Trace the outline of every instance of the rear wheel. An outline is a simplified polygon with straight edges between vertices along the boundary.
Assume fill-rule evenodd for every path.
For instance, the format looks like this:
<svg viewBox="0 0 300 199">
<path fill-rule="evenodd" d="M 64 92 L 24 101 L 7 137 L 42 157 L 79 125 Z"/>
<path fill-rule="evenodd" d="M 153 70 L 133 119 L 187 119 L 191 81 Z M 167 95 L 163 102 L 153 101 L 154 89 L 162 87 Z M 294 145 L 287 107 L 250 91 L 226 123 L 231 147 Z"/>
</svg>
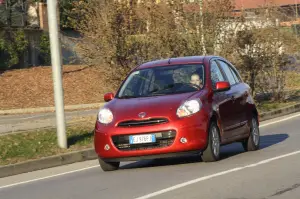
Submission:
<svg viewBox="0 0 300 199">
<path fill-rule="evenodd" d="M 260 139 L 260 134 L 259 129 L 258 122 L 256 117 L 253 117 L 251 121 L 250 134 L 249 136 L 246 140 L 242 142 L 243 147 L 245 151 L 254 151 L 259 149 Z"/>
<path fill-rule="evenodd" d="M 220 136 L 218 127 L 215 122 L 212 122 L 209 129 L 208 140 L 208 145 L 206 149 L 203 153 L 202 156 L 202 160 L 205 162 L 211 162 L 218 161 L 220 158 Z"/>
<path fill-rule="evenodd" d="M 118 169 L 120 164 L 120 162 L 107 162 L 103 160 L 99 157 L 99 159 L 98 157 L 99 163 L 103 171 L 113 171 Z"/>
</svg>

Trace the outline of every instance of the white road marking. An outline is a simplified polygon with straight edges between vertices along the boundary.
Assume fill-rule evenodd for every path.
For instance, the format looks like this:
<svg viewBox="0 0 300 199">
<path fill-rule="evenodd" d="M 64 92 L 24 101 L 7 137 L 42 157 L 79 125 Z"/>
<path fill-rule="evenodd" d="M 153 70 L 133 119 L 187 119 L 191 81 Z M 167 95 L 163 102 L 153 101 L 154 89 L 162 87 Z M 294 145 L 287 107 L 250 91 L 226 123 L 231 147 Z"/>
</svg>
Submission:
<svg viewBox="0 0 300 199">
<path fill-rule="evenodd" d="M 0 187 L 0 190 L 6 188 L 12 187 L 15 186 L 29 183 L 42 180 L 51 178 L 60 176 L 73 173 L 82 171 L 92 169 L 98 167 L 99 167 L 99 165 L 95 165 L 95 166 L 88 167 L 76 170 L 71 171 L 58 174 L 44 177 L 30 180 L 16 183 L 3 186 Z"/>
<path fill-rule="evenodd" d="M 184 183 L 183 184 L 188 184 L 184 186 L 188 186 L 189 184 L 193 184 L 197 182 L 212 178 L 218 176 L 227 174 L 232 172 L 241 170 L 246 168 L 251 167 L 257 166 L 261 164 L 265 164 L 271 161 L 272 161 L 300 153 L 300 151 L 295 151 L 297 152 L 290 153 L 285 155 L 279 156 L 269 159 L 253 164 L 242 167 L 236 168 L 222 172 L 208 176 L 199 178 L 188 182 Z M 29 183 L 42 180 L 51 178 L 65 175 L 91 169 L 98 167 L 99 167 L 99 165 L 95 165 L 95 166 L 88 167 L 80 169 L 62 173 L 58 174 L 30 180 L 16 183 L 3 186 L 0 187 L 0 190 L 6 188 Z M 182 187 L 182 184 L 181 184 L 175 186 L 144 196 L 143 196 L 137 199 L 144 199 L 149 198 L 154 196 L 153 194 L 159 195 L 166 192 L 170 189 L 172 190 L 177 189 Z M 298 114 L 280 120 L 276 120 L 276 121 L 260 125 L 260 128 L 271 125 L 277 123 L 278 123 L 295 118 L 300 116 L 300 114 Z"/>
<path fill-rule="evenodd" d="M 141 197 L 135 198 L 138 199 L 146 199 L 154 197 L 168 192 L 173 191 L 177 189 L 181 188 L 203 181 L 216 177 L 228 174 L 234 172 L 246 169 L 246 168 L 255 167 L 260 166 L 258 165 L 266 164 L 272 161 L 295 155 L 300 154 L 300 150 L 298 151 L 297 151 L 283 155 L 268 159 L 252 164 L 241 167 L 239 167 L 221 172 L 214 174 L 202 177 L 189 181 L 173 186 L 170 187 Z"/>
</svg>

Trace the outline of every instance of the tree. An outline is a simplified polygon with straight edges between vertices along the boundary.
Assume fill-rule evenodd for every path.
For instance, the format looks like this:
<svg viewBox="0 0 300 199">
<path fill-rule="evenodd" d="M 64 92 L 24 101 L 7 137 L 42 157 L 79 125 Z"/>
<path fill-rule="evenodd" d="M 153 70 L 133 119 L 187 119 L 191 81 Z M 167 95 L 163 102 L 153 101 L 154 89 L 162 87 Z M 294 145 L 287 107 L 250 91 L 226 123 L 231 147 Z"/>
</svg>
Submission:
<svg viewBox="0 0 300 199">
<path fill-rule="evenodd" d="M 73 20 L 74 26 L 83 36 L 77 47 L 79 54 L 89 65 L 105 65 L 108 79 L 117 87 L 130 70 L 142 62 L 158 59 L 182 56 L 189 56 L 206 54 L 213 54 L 222 56 L 230 60 L 241 70 L 245 80 L 251 86 L 253 94 L 263 91 L 277 93 L 275 99 L 283 98 L 280 93 L 284 90 L 284 66 L 286 62 L 286 55 L 295 51 L 298 41 L 291 33 L 284 32 L 278 25 L 283 13 L 280 9 L 270 6 L 256 10 L 256 18 L 248 18 L 243 11 L 239 17 L 232 13 L 233 7 L 231 0 L 212 0 L 208 2 L 187 4 L 180 0 L 168 0 L 157 3 L 153 0 L 145 0 L 139 4 L 134 0 L 124 1 L 91 0 L 87 1 L 76 1 L 72 10 L 72 16 L 79 16 L 81 20 Z M 203 11 L 199 10 L 203 5 Z"/>
<path fill-rule="evenodd" d="M 6 70 L 15 65 L 19 63 L 24 57 L 24 53 L 26 50 L 28 46 L 28 42 L 26 38 L 25 34 L 23 30 L 12 31 L 11 29 L 2 29 L 0 32 L 1 36 L 0 37 L 0 53 L 1 57 L 0 64 L 0 70 Z"/>
<path fill-rule="evenodd" d="M 71 28 L 71 29 L 75 28 L 75 21 L 80 19 L 78 15 L 74 15 L 73 9 L 75 9 L 75 6 L 83 0 L 59 0 L 60 21 L 60 26 L 63 28 Z"/>
<path fill-rule="evenodd" d="M 240 22 L 240 28 L 235 37 L 234 42 L 235 47 L 233 55 L 234 55 L 234 62 L 237 64 L 244 75 L 245 81 L 248 82 L 252 90 L 252 94 L 254 95 L 258 92 L 266 92 L 273 93 L 273 100 L 281 100 L 284 98 L 283 93 L 285 85 L 285 68 L 287 65 L 287 58 L 289 54 L 296 51 L 299 41 L 291 32 L 285 31 L 279 26 L 279 22 L 284 16 L 280 9 L 276 7 L 268 6 L 258 10 L 256 18 L 250 20 L 245 19 Z"/>
</svg>

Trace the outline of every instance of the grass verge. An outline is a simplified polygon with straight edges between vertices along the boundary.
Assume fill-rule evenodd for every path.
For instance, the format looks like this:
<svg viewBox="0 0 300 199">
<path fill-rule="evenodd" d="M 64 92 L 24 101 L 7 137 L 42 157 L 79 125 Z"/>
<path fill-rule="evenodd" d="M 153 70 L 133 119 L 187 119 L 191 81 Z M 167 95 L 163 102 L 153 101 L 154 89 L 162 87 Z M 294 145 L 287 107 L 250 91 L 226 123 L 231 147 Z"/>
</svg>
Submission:
<svg viewBox="0 0 300 199">
<path fill-rule="evenodd" d="M 0 137 L 0 165 L 4 165 L 13 164 L 30 160 L 38 159 L 44 157 L 62 154 L 70 152 L 93 147 L 93 138 L 92 129 L 84 125 L 78 126 L 67 127 L 68 144 L 70 148 L 66 149 L 60 149 L 57 145 L 56 129 L 49 129 L 30 131 L 22 133 L 4 135 Z"/>
<path fill-rule="evenodd" d="M 286 92 L 286 98 L 285 100 L 280 102 L 276 101 L 268 100 L 261 101 L 256 103 L 259 111 L 260 113 L 272 111 L 276 109 L 283 108 L 293 105 L 294 105 L 300 102 L 300 89 L 298 88 L 299 89 L 294 89 Z"/>
<path fill-rule="evenodd" d="M 297 104 L 298 103 L 294 101 L 290 102 L 275 102 L 265 101 L 267 102 L 262 102 L 258 104 L 257 103 L 258 111 L 261 113 L 272 111 L 278 109 L 287 107 L 293 105 Z"/>
</svg>

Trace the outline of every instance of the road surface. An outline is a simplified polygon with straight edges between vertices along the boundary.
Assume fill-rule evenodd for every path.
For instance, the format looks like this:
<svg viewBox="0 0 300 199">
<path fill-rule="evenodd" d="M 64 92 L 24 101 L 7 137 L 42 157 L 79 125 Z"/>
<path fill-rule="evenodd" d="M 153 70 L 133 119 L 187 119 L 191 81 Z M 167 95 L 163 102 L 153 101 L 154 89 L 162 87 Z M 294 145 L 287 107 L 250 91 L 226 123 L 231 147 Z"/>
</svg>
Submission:
<svg viewBox="0 0 300 199">
<path fill-rule="evenodd" d="M 163 199 L 186 198 L 223 199 L 300 199 L 300 113 L 295 114 L 261 123 L 261 150 L 253 152 L 244 152 L 239 142 L 222 148 L 222 160 L 214 163 L 203 163 L 198 156 L 193 156 L 152 161 L 130 162 L 123 163 L 120 170 L 113 172 L 103 172 L 99 167 L 96 160 L 78 163 L 34 172 L 0 179 L 0 199 L 53 199 L 120 199 L 135 198 L 144 199 L 148 198 Z"/>
<path fill-rule="evenodd" d="M 56 124 L 55 113 L 39 113 L 38 114 L 34 114 L 12 115 L 1 115 L 0 118 L 0 134 L 29 130 L 41 128 L 56 127 Z M 66 120 L 67 123 L 78 117 L 83 117 L 96 116 L 98 112 L 97 108 L 96 110 L 75 111 L 69 112 L 65 112 Z"/>
</svg>

